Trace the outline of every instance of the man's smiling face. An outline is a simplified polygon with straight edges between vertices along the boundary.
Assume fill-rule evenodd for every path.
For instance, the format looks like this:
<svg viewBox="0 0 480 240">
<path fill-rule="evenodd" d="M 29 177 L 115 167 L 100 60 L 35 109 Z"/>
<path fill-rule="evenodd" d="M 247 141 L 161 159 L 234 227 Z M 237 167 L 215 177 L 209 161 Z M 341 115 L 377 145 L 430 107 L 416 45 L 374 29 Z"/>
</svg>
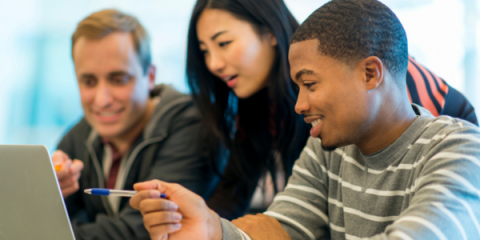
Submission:
<svg viewBox="0 0 480 240">
<path fill-rule="evenodd" d="M 369 109 L 369 93 L 364 83 L 365 75 L 360 64 L 348 64 L 336 59 L 323 55 L 318 49 L 319 41 L 315 39 L 295 43 L 291 45 L 289 53 L 291 76 L 294 81 L 299 87 L 299 94 L 295 109 L 298 114 L 303 114 L 307 123 L 311 123 L 313 126 L 310 133 L 312 137 L 319 137 L 322 141 L 322 147 L 327 150 L 332 150 L 338 147 L 356 143 L 368 132 L 369 124 L 374 116 L 371 116 Z"/>
<path fill-rule="evenodd" d="M 119 138 L 130 132 L 147 118 L 147 105 L 149 98 L 149 90 L 153 88 L 154 78 L 144 74 L 142 67 L 134 47 L 133 39 L 130 33 L 116 32 L 97 40 L 90 40 L 83 37 L 78 40 L 74 47 L 74 62 L 85 118 L 102 137 L 111 138 Z"/>
</svg>

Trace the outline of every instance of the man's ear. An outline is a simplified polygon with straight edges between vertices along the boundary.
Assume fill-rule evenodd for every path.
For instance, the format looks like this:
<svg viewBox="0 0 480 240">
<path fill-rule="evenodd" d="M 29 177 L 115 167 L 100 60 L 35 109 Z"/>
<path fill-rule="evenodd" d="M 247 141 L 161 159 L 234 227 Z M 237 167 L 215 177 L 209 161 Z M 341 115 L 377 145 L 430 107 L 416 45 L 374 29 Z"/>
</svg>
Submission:
<svg viewBox="0 0 480 240">
<path fill-rule="evenodd" d="M 154 64 L 150 65 L 147 71 L 148 82 L 148 86 L 150 92 L 151 91 L 155 88 L 155 86 L 156 68 Z"/>
<path fill-rule="evenodd" d="M 375 56 L 370 56 L 362 61 L 360 64 L 365 77 L 365 82 L 364 82 L 367 89 L 370 90 L 375 88 L 379 86 L 380 84 L 384 79 L 385 70 L 384 69 L 384 65 L 381 59 Z"/>
</svg>

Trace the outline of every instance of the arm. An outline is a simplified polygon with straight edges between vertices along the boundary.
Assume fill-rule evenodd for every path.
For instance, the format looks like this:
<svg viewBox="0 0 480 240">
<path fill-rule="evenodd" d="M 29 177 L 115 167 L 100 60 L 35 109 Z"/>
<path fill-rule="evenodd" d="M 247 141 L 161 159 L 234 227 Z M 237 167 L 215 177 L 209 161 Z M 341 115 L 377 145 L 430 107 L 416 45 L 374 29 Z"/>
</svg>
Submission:
<svg viewBox="0 0 480 240">
<path fill-rule="evenodd" d="M 480 193 L 479 189 L 480 183 L 480 142 L 478 130 L 471 129 L 467 132 L 449 134 L 439 143 L 429 150 L 425 156 L 427 160 L 418 177 L 415 192 L 408 208 L 404 210 L 396 221 L 387 227 L 384 233 L 373 237 L 370 239 L 472 239 L 480 238 Z M 466 134 L 470 137 L 470 141 L 464 141 Z"/>
</svg>

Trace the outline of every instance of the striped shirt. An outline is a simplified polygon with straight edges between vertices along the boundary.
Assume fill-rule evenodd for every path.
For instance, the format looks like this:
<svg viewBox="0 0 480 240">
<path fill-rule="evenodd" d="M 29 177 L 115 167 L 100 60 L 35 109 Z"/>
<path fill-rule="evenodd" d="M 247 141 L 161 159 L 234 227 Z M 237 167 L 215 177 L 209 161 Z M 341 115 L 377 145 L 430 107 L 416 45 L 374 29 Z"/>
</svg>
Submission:
<svg viewBox="0 0 480 240">
<path fill-rule="evenodd" d="M 474 124 L 478 125 L 478 121 L 473 107 L 463 95 L 455 89 L 450 86 L 442 79 L 417 62 L 413 57 L 409 56 L 409 60 L 406 79 L 408 95 L 410 102 L 417 104 L 425 108 L 431 112 L 433 116 L 446 115 L 466 120 Z"/>
<path fill-rule="evenodd" d="M 480 129 L 465 121 L 445 116 L 435 118 L 426 110 L 413 104 L 418 117 L 404 133 L 390 146 L 372 155 L 363 155 L 354 144 L 339 148 L 332 152 L 324 151 L 318 138 L 310 138 L 304 150 L 294 166 L 292 174 L 284 191 L 276 196 L 273 203 L 265 214 L 277 219 L 293 239 L 359 239 L 363 238 L 378 239 L 480 239 Z M 224 239 L 248 239 L 234 225 L 222 219 Z"/>
</svg>

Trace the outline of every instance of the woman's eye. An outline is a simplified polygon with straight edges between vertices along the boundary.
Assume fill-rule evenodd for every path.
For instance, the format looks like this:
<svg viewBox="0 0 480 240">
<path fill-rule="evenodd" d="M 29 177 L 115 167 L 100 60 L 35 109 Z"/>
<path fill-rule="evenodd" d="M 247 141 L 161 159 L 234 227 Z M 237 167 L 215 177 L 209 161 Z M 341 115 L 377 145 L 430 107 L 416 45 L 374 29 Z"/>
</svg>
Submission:
<svg viewBox="0 0 480 240">
<path fill-rule="evenodd" d="M 205 55 L 208 51 L 205 49 L 200 49 L 201 54 Z"/>
<path fill-rule="evenodd" d="M 219 45 L 221 47 L 223 47 L 231 43 L 233 41 L 228 41 L 226 42 L 220 42 Z"/>
<path fill-rule="evenodd" d="M 305 83 L 303 84 L 307 89 L 311 89 L 309 88 L 314 85 L 314 83 Z"/>
</svg>

